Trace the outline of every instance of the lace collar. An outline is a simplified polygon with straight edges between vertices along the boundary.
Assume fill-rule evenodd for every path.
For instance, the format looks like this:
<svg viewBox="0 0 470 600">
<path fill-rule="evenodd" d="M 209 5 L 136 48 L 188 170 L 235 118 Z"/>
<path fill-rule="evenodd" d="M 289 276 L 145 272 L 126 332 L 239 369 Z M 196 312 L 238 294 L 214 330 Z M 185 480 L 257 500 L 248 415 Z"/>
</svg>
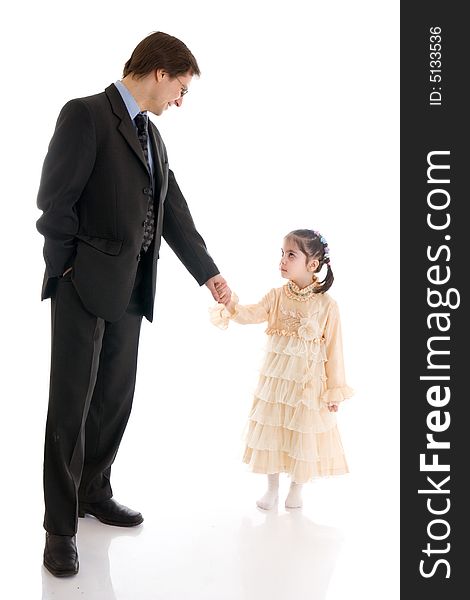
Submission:
<svg viewBox="0 0 470 600">
<path fill-rule="evenodd" d="M 284 289 L 286 294 L 289 298 L 304 302 L 309 300 L 318 294 L 319 293 L 314 291 L 317 287 L 315 282 L 304 288 L 300 289 L 293 281 L 289 280 Z"/>
</svg>

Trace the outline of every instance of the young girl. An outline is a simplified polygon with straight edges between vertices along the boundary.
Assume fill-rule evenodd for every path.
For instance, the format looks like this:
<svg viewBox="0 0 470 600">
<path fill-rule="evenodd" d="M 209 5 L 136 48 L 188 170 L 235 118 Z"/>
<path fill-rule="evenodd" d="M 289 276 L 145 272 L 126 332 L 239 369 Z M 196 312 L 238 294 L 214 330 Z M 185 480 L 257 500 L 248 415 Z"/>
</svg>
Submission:
<svg viewBox="0 0 470 600">
<path fill-rule="evenodd" d="M 270 510 L 278 500 L 279 472 L 287 472 L 291 479 L 290 489 L 284 505 L 288 508 L 300 508 L 302 504 L 302 484 L 316 477 L 344 474 L 348 471 L 335 416 L 339 403 L 354 394 L 345 381 L 339 312 L 336 302 L 326 293 L 334 279 L 326 240 L 316 231 L 303 229 L 290 232 L 284 239 L 280 266 L 281 276 L 289 281 L 283 287 L 272 289 L 258 304 L 240 305 L 235 294 L 225 305 L 219 304 L 210 310 L 212 323 L 225 330 L 230 319 L 242 324 L 268 322 L 267 333 L 268 337 L 267 350 L 250 414 L 243 462 L 249 464 L 253 472 L 267 474 L 268 484 L 266 494 L 256 502 L 259 508 Z M 326 277 L 320 282 L 316 274 L 326 267 Z"/>
</svg>

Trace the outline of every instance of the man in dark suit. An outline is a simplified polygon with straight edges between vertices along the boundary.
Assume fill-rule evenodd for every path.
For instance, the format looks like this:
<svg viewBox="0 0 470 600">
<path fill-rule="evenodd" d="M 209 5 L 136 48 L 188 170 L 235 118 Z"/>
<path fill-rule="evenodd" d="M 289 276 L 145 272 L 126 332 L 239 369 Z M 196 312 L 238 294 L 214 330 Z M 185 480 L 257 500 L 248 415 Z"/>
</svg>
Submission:
<svg viewBox="0 0 470 600">
<path fill-rule="evenodd" d="M 92 515 L 104 523 L 119 526 L 136 526 L 144 520 L 141 514 L 120 504 L 114 499 L 110 481 L 110 471 L 129 417 L 134 392 L 140 327 L 143 315 L 152 322 L 158 257 L 162 236 L 199 284 L 207 285 L 216 301 L 224 302 L 231 292 L 207 251 L 204 241 L 197 231 L 185 200 L 169 167 L 166 149 L 157 128 L 147 118 L 147 110 L 158 116 L 171 106 L 181 106 L 193 76 L 200 75 L 196 59 L 181 40 L 157 31 L 140 42 L 125 65 L 122 79 L 98 94 L 69 101 L 62 109 L 44 163 L 38 195 L 38 207 L 44 212 L 37 222 L 38 231 L 45 237 L 44 254 L 46 266 L 42 298 L 51 298 L 52 326 L 50 394 L 45 438 L 44 479 L 46 544 L 44 554 L 44 566 L 57 577 L 78 573 L 76 538 L 78 516 Z"/>
</svg>

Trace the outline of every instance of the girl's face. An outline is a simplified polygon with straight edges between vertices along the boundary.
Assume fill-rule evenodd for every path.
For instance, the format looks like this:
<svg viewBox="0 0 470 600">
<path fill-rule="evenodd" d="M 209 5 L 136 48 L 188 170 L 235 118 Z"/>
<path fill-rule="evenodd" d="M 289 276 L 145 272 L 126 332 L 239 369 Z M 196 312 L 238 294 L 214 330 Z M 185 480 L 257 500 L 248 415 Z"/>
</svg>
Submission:
<svg viewBox="0 0 470 600">
<path fill-rule="evenodd" d="M 308 286 L 312 283 L 312 276 L 319 264 L 318 260 L 314 259 L 307 261 L 306 255 L 300 250 L 294 241 L 284 240 L 281 252 L 281 259 L 279 267 L 283 278 L 291 280 L 301 288 Z"/>
</svg>

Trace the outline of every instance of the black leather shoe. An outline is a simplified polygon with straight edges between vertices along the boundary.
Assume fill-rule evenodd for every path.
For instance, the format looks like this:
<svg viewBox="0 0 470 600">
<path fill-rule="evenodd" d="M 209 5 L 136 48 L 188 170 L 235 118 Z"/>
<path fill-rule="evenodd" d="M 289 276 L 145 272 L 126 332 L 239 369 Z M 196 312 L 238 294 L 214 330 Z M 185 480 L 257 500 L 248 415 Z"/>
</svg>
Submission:
<svg viewBox="0 0 470 600">
<path fill-rule="evenodd" d="M 79 503 L 79 517 L 84 517 L 86 513 L 93 516 L 103 523 L 116 526 L 127 527 L 137 526 L 143 522 L 143 518 L 141 513 L 133 510 L 125 506 L 120 504 L 112 498 L 94 503 Z"/>
<path fill-rule="evenodd" d="M 44 565 L 55 577 L 64 577 L 74 575 L 78 573 L 79 566 L 78 555 L 75 536 L 63 535 L 57 535 L 46 532 L 46 542 L 44 552 Z"/>
</svg>

